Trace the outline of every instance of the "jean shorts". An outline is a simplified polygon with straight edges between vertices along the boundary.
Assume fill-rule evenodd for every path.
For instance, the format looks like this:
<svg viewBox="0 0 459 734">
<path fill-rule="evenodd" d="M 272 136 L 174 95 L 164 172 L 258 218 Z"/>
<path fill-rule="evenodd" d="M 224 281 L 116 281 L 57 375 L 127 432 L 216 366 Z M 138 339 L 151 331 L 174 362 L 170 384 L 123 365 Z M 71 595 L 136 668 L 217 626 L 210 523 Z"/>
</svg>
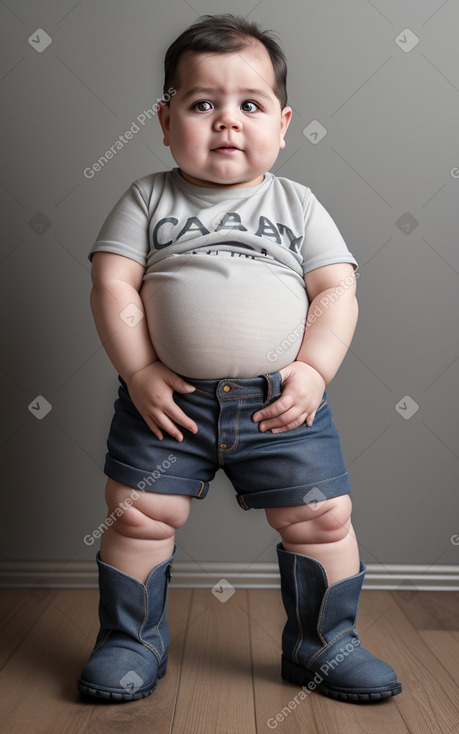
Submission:
<svg viewBox="0 0 459 734">
<path fill-rule="evenodd" d="M 277 434 L 262 432 L 252 418 L 254 413 L 276 400 L 282 393 L 280 371 L 248 379 L 233 378 L 210 380 L 183 378 L 197 388 L 190 394 L 174 393 L 174 400 L 199 428 L 197 435 L 181 428 L 184 438 L 181 443 L 164 432 L 164 438 L 160 441 L 148 427 L 131 400 L 125 383 L 120 376 L 120 387 L 107 443 L 108 450 L 104 470 L 107 476 L 125 485 L 139 490 L 165 494 L 184 494 L 203 500 L 218 469 L 223 469 L 234 487 L 238 503 L 243 509 L 294 506 L 321 501 L 351 492 L 351 487 L 342 456 L 339 436 L 325 394 L 318 409 L 312 426 L 302 425 L 295 429 Z"/>
</svg>

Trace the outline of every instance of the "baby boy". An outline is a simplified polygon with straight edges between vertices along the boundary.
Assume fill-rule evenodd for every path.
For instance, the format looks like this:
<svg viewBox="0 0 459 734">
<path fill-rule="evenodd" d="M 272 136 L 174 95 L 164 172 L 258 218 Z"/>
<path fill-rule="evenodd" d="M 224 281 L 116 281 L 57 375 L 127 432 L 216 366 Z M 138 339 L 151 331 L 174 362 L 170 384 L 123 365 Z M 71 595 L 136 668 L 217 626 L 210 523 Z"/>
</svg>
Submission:
<svg viewBox="0 0 459 734">
<path fill-rule="evenodd" d="M 77 683 L 82 694 L 120 702 L 148 696 L 166 671 L 169 636 L 166 614 L 167 594 L 175 551 L 175 530 L 186 522 L 193 497 L 203 499 L 218 467 L 229 476 L 242 509 L 262 508 L 281 541 L 277 547 L 286 622 L 282 638 L 282 677 L 301 686 L 314 681 L 325 695 L 345 701 L 372 701 L 398 694 L 402 689 L 392 668 L 363 648 L 354 625 L 365 572 L 351 523 L 350 483 L 325 391 L 346 355 L 357 321 L 354 271 L 357 264 L 330 216 L 306 186 L 271 174 L 293 114 L 286 100 L 286 60 L 274 37 L 243 18 L 206 15 L 180 35 L 166 53 L 164 89 L 169 93 L 157 116 L 177 167 L 136 180 L 109 214 L 90 253 L 93 285 L 91 304 L 99 336 L 121 380 L 108 440 L 106 501 L 112 521 L 104 532 L 98 557 L 100 596 L 100 631 L 91 657 Z"/>
</svg>

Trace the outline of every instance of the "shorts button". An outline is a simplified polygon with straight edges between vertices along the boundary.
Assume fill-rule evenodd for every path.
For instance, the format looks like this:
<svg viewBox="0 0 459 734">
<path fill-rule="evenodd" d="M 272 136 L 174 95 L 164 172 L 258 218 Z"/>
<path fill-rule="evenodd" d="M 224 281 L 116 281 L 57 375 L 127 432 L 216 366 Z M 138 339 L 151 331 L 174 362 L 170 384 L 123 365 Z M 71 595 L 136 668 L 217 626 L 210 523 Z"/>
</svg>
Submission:
<svg viewBox="0 0 459 734">
<path fill-rule="evenodd" d="M 224 449 L 228 446 L 224 443 L 221 443 L 219 446 L 219 448 Z"/>
<path fill-rule="evenodd" d="M 223 391 L 225 392 L 229 392 L 231 389 L 232 388 L 228 385 L 226 383 L 223 387 Z"/>
</svg>

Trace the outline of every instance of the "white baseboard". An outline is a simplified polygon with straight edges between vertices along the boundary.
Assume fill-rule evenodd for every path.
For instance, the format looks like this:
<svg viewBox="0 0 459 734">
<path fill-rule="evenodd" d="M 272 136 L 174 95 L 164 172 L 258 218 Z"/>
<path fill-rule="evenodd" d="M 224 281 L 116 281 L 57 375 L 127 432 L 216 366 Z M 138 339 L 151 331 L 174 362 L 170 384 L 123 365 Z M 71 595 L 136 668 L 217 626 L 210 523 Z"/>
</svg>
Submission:
<svg viewBox="0 0 459 734">
<path fill-rule="evenodd" d="M 197 563 L 188 561 L 174 562 L 172 588 L 210 588 L 225 579 L 236 588 L 280 588 L 280 579 L 277 563 L 235 563 L 209 562 Z M 54 562 L 0 562 L 0 588 L 97 588 L 97 567 L 95 562 Z M 368 563 L 364 589 L 412 591 L 432 590 L 437 591 L 459 591 L 459 566 L 455 565 L 430 566 L 397 564 L 382 565 Z"/>
</svg>

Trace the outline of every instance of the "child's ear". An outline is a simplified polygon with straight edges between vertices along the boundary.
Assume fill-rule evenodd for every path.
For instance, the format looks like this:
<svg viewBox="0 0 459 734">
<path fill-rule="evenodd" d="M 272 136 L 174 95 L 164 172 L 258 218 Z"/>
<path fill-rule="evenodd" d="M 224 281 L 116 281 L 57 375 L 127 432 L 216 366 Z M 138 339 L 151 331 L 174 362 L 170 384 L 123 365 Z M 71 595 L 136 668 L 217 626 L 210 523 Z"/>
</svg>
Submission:
<svg viewBox="0 0 459 734">
<path fill-rule="evenodd" d="M 160 103 L 159 101 L 158 118 L 164 135 L 163 142 L 165 146 L 169 146 L 169 140 L 170 118 L 170 109 L 167 103 L 161 101 Z"/>
<path fill-rule="evenodd" d="M 282 110 L 281 117 L 280 140 L 280 147 L 281 149 L 285 148 L 286 143 L 285 142 L 284 137 L 291 120 L 292 114 L 292 108 L 286 107 Z"/>
</svg>

